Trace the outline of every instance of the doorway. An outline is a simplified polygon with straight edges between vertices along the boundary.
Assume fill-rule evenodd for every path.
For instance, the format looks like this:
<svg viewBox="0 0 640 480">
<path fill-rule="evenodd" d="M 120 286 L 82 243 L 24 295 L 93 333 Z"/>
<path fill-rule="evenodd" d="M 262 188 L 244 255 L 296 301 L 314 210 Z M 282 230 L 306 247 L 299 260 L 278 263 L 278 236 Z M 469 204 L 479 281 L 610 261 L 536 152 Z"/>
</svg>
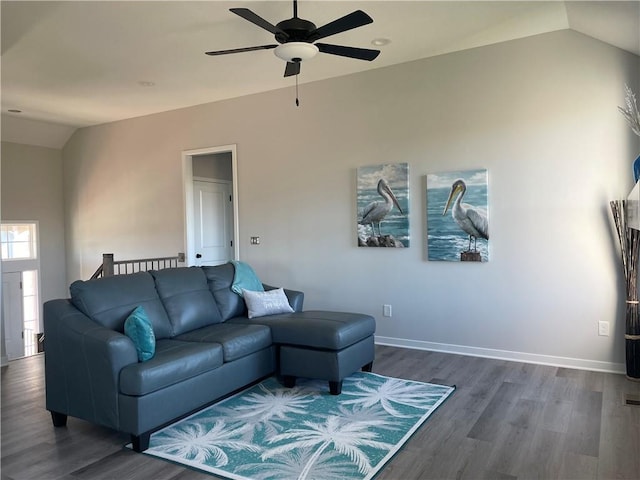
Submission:
<svg viewBox="0 0 640 480">
<path fill-rule="evenodd" d="M 185 151 L 182 154 L 185 218 L 185 260 L 188 266 L 201 265 L 215 265 L 239 258 L 239 247 L 238 240 L 239 225 L 237 195 L 237 162 L 235 145 L 228 145 Z"/>
<path fill-rule="evenodd" d="M 2 312 L 4 320 L 4 333 L 7 357 L 11 360 L 38 353 L 39 332 L 41 332 L 39 291 L 40 277 L 39 273 L 40 269 L 38 249 L 38 222 L 13 222 L 0 224 L 2 271 Z"/>
</svg>

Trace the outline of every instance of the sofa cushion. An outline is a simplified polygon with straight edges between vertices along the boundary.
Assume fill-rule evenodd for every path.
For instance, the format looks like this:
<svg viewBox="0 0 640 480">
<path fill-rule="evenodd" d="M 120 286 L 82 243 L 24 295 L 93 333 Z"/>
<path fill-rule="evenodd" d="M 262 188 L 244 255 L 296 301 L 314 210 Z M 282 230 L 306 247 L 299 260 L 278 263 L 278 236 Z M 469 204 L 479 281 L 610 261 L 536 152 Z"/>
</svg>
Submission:
<svg viewBox="0 0 640 480">
<path fill-rule="evenodd" d="M 176 337 L 176 340 L 196 342 L 215 342 L 222 345 L 225 362 L 229 362 L 253 353 L 268 347 L 272 344 L 271 331 L 269 327 L 263 325 L 241 324 L 233 324 L 223 323 L 202 328 Z"/>
<path fill-rule="evenodd" d="M 155 357 L 145 362 L 129 365 L 122 369 L 120 375 L 120 392 L 125 395 L 142 396 L 180 382 L 219 367 L 223 364 L 222 346 L 215 343 L 206 343 L 184 342 L 173 339 L 165 339 L 157 341 Z"/>
<path fill-rule="evenodd" d="M 222 319 L 214 298 L 208 287 L 207 278 L 200 267 L 183 267 L 159 270 L 150 272 L 155 280 L 156 288 L 164 305 L 173 328 L 173 334 L 176 335 L 208 325 L 221 322 Z"/>
<path fill-rule="evenodd" d="M 138 360 L 143 362 L 153 358 L 155 351 L 155 337 L 151 323 L 146 314 L 142 306 L 138 306 L 128 317 L 125 321 L 124 326 L 124 333 L 130 338 L 134 344 L 137 352 Z"/>
<path fill-rule="evenodd" d="M 223 321 L 227 320 L 234 317 L 246 315 L 247 310 L 243 298 L 233 292 L 231 288 L 234 278 L 235 269 L 231 263 L 215 266 L 205 266 L 201 267 L 207 278 L 208 285 L 210 290 L 213 294 L 217 304 Z"/>
<path fill-rule="evenodd" d="M 143 306 L 146 313 L 153 326 L 154 334 L 157 340 L 172 336 L 172 327 L 163 305 L 156 290 L 153 277 L 148 272 L 139 272 L 134 274 L 118 275 L 85 281 L 76 281 L 71 284 L 70 289 L 72 303 L 81 311 L 93 320 L 105 327 L 123 333 L 125 320 L 137 306 Z"/>
<path fill-rule="evenodd" d="M 274 344 L 283 344 L 303 346 L 313 348 L 332 350 L 340 350 L 374 334 L 376 325 L 373 317 L 365 314 L 327 311 L 305 311 L 286 314 L 267 316 L 251 320 L 241 317 L 234 318 L 227 323 L 232 324 L 241 324 L 245 323 L 266 325 L 270 327 Z"/>
</svg>

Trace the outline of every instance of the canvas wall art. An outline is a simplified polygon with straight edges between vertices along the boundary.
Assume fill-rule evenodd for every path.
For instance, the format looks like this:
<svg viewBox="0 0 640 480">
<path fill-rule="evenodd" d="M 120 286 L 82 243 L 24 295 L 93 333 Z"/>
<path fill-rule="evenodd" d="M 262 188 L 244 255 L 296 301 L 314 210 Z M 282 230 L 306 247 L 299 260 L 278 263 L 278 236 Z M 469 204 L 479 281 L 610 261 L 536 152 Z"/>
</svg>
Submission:
<svg viewBox="0 0 640 480">
<path fill-rule="evenodd" d="M 486 168 L 476 170 L 454 171 L 427 175 L 427 189 L 426 194 L 427 210 L 427 239 L 428 259 L 438 261 L 464 261 L 485 262 L 489 260 L 488 191 L 488 176 Z"/>
<path fill-rule="evenodd" d="M 391 247 L 398 248 L 409 247 L 409 167 L 407 163 L 400 163 L 358 167 L 357 172 L 357 223 L 358 243 L 359 247 Z"/>
</svg>

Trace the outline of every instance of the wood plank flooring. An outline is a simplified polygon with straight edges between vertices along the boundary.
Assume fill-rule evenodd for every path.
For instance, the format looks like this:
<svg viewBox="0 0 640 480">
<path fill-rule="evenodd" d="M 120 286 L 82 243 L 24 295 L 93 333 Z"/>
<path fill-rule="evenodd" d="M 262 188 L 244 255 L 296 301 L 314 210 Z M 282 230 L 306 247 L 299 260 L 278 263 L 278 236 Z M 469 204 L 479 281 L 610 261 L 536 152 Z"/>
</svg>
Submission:
<svg viewBox="0 0 640 480">
<path fill-rule="evenodd" d="M 624 405 L 623 394 L 640 395 L 640 384 L 618 375 L 390 347 L 377 346 L 373 371 L 382 375 L 457 386 L 457 390 L 416 433 L 375 480 L 449 479 L 640 479 L 640 406 Z M 129 437 L 70 417 L 66 428 L 54 428 L 44 406 L 44 357 L 40 355 L 12 362 L 2 369 L 1 392 L 1 479 L 6 480 L 28 479 L 93 480 L 117 479 L 190 480 L 212 479 L 208 475 L 124 449 Z"/>
</svg>

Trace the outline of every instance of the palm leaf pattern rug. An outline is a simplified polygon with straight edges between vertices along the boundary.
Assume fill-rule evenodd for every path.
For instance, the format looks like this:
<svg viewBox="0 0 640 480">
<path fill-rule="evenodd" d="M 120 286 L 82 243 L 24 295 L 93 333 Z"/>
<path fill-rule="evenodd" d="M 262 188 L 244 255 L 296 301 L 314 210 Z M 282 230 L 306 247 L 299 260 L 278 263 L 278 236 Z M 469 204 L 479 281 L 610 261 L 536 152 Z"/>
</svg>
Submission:
<svg viewBox="0 0 640 480">
<path fill-rule="evenodd" d="M 455 387 L 444 386 L 387 377 L 371 373 L 358 372 L 344 380 L 341 396 L 329 395 L 327 382 L 300 380 L 295 388 L 285 388 L 273 377 L 266 380 L 153 434 L 150 440 L 150 447 L 145 453 L 230 479 L 249 480 L 320 479 L 325 480 L 370 479 L 383 467 L 419 427 L 453 392 Z"/>
</svg>

